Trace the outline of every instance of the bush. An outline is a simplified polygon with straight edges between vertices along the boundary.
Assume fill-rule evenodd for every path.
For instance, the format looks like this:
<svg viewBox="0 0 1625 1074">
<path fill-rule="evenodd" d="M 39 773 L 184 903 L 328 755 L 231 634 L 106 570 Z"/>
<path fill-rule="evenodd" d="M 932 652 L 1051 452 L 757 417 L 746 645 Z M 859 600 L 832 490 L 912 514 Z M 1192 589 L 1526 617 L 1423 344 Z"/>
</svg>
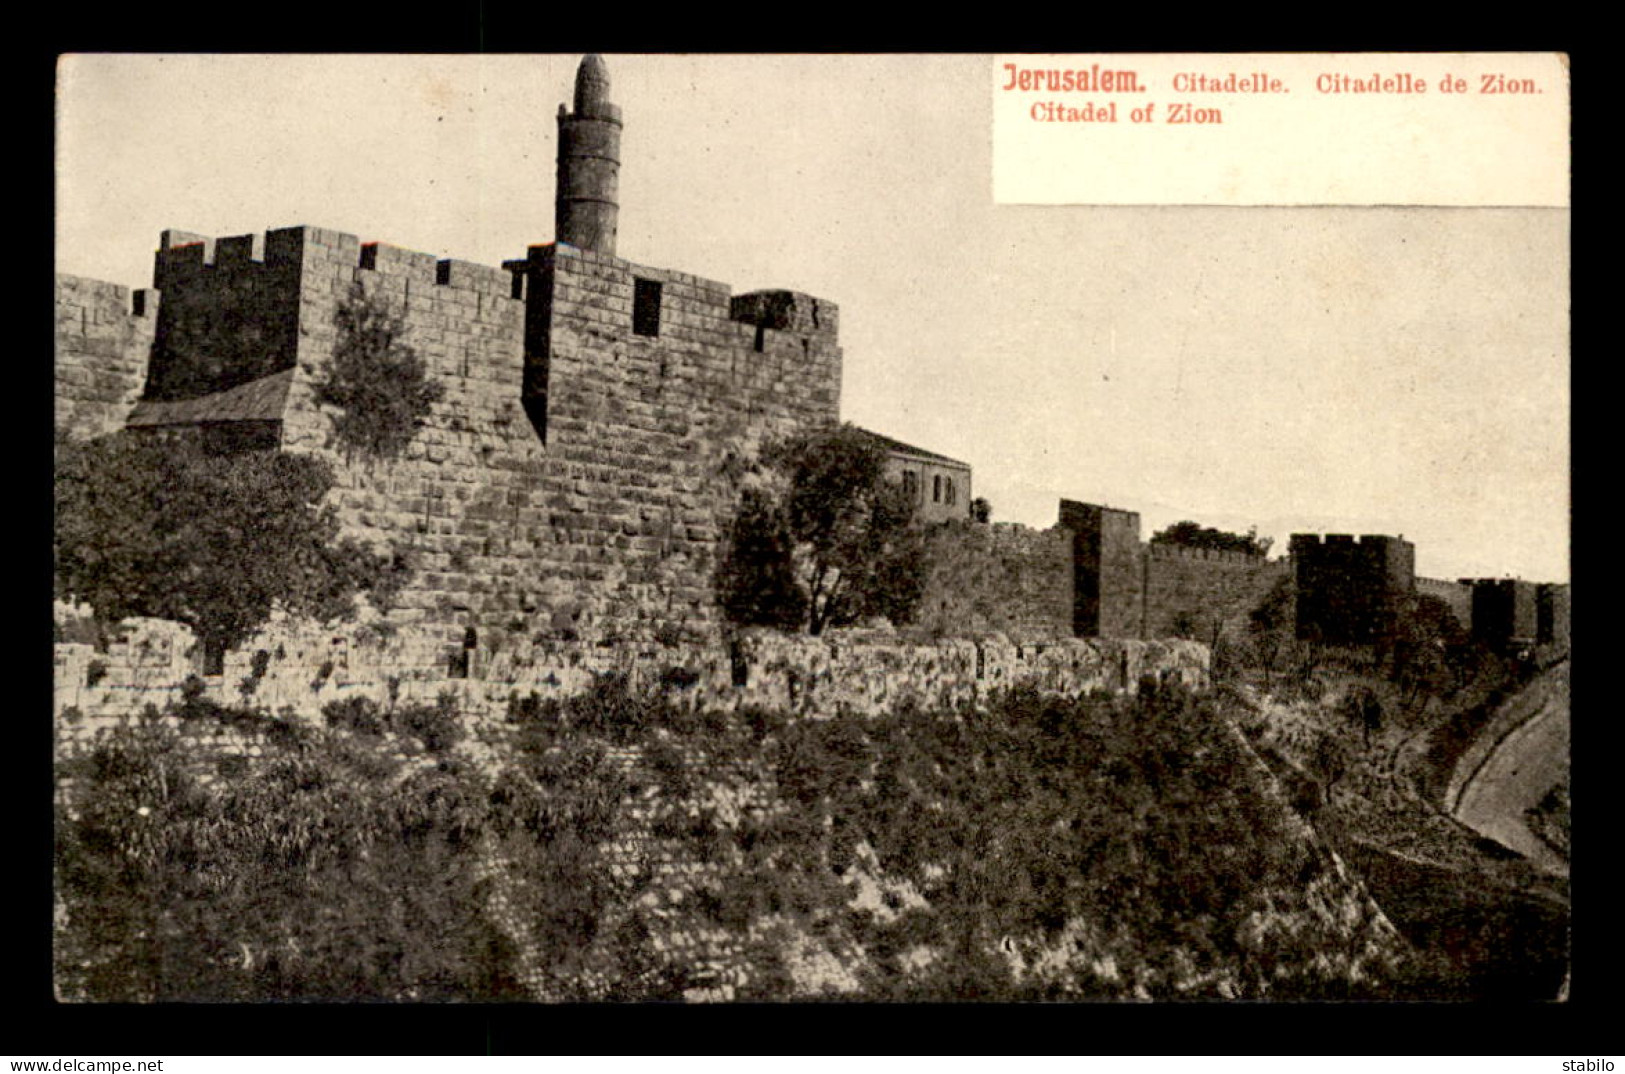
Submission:
<svg viewBox="0 0 1625 1074">
<path fill-rule="evenodd" d="M 357 593 L 367 592 L 384 607 L 403 578 L 386 561 L 348 538 L 340 540 L 337 516 L 320 503 L 334 481 L 330 470 L 319 459 L 271 452 L 210 456 L 196 445 L 122 433 L 59 449 L 55 481 L 55 585 L 58 598 L 85 602 L 103 622 L 145 615 L 190 625 L 210 652 L 222 652 L 242 642 L 269 619 L 273 607 L 331 620 L 352 614 Z"/>
<path fill-rule="evenodd" d="M 419 738 L 431 753 L 442 753 L 448 751 L 466 736 L 459 716 L 455 695 L 443 693 L 434 705 L 417 705 L 404 707 L 393 712 L 391 725 L 399 731 Z"/>
<path fill-rule="evenodd" d="M 371 699 L 361 696 L 332 701 L 322 708 L 324 719 L 329 727 L 367 736 L 382 736 L 388 728 L 388 719 L 383 710 Z"/>
<path fill-rule="evenodd" d="M 443 393 L 443 387 L 429 378 L 425 363 L 405 340 L 404 319 L 379 296 L 371 296 L 358 282 L 334 313 L 337 335 L 330 361 L 322 369 L 315 385 L 315 399 L 318 404 L 335 406 L 340 412 L 334 422 L 334 434 L 341 445 L 372 457 L 399 456 Z"/>
<path fill-rule="evenodd" d="M 369 737 L 377 737 L 389 732 L 417 737 L 431 753 L 442 753 L 448 751 L 465 736 L 454 695 L 446 694 L 433 705 L 411 705 L 387 711 L 369 698 L 358 696 L 330 702 L 321 709 L 327 724 L 331 728 Z"/>
</svg>

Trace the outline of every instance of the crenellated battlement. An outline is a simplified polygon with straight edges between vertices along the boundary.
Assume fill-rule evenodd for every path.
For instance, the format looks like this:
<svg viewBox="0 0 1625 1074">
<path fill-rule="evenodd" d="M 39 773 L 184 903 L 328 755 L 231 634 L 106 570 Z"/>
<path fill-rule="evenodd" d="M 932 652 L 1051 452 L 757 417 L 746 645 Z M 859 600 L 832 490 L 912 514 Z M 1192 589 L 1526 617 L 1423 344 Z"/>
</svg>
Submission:
<svg viewBox="0 0 1625 1074">
<path fill-rule="evenodd" d="M 1390 549 L 1402 546 L 1409 547 L 1409 543 L 1401 537 L 1368 534 L 1358 536 L 1347 534 L 1328 533 L 1323 535 L 1298 533 L 1291 536 L 1290 544 L 1293 549 L 1301 548 L 1310 549 L 1323 547 L 1332 548 L 1348 548 L 1359 547 L 1367 549 Z"/>
<path fill-rule="evenodd" d="M 378 241 L 363 242 L 353 234 L 306 224 L 254 233 L 216 238 L 178 229 L 167 229 L 161 233 L 155 272 L 156 286 L 207 271 L 227 271 L 304 266 L 312 253 L 325 255 L 324 259 L 353 257 L 355 267 L 388 276 L 512 297 L 510 276 L 500 268 L 454 259 L 438 259 L 432 255 Z"/>
<path fill-rule="evenodd" d="M 730 300 L 729 319 L 760 327 L 803 334 L 824 334 L 832 337 L 838 335 L 839 311 L 835 303 L 798 292 L 783 290 L 762 290 L 736 295 Z"/>
<path fill-rule="evenodd" d="M 119 284 L 58 273 L 55 290 L 55 426 L 76 437 L 95 437 L 119 428 L 141 394 L 161 306 L 159 291 L 148 289 L 133 290 Z"/>
<path fill-rule="evenodd" d="M 1237 564 L 1242 565 L 1257 565 L 1267 562 L 1267 556 L 1231 550 L 1200 548 L 1152 542 L 1146 545 L 1146 554 L 1154 559 Z"/>
<path fill-rule="evenodd" d="M 1401 536 L 1332 534 L 1321 535 L 1300 533 L 1290 536 L 1290 547 L 1297 597 L 1296 613 L 1298 636 L 1339 644 L 1370 644 L 1391 637 L 1415 590 L 1415 547 Z"/>
</svg>

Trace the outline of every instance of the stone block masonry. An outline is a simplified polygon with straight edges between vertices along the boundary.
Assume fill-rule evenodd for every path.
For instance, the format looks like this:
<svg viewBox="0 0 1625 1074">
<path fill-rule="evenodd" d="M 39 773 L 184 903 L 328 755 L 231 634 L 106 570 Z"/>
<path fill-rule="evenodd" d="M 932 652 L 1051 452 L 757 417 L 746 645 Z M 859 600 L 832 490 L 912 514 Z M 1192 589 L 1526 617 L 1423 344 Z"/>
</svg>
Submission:
<svg viewBox="0 0 1625 1074">
<path fill-rule="evenodd" d="M 991 525 L 958 522 L 931 527 L 928 546 L 931 566 L 918 619 L 911 629 L 927 636 L 973 636 L 997 633 L 1016 641 L 1053 640 L 1072 636 L 1073 572 L 1071 533 L 1059 528 L 1041 531 L 1005 522 Z"/>
<path fill-rule="evenodd" d="M 1138 513 L 1062 499 L 1059 510 L 1059 525 L 1073 534 L 1074 582 L 1074 633 L 1079 636 L 1139 637 L 1144 626 L 1144 572 L 1139 538 L 1140 520 Z"/>
<path fill-rule="evenodd" d="M 1540 588 L 1535 583 L 1514 579 L 1463 579 L 1461 583 L 1472 586 L 1472 632 L 1477 639 L 1492 647 L 1508 649 L 1551 640 L 1550 626 L 1543 634 Z M 1546 619 L 1552 621 L 1550 600 L 1548 596 Z"/>
<path fill-rule="evenodd" d="M 112 283 L 59 274 L 56 279 L 55 314 L 55 427 L 80 440 L 119 430 L 142 392 L 159 313 L 159 294 L 151 289 L 134 291 Z"/>
<path fill-rule="evenodd" d="M 1144 551 L 1144 621 L 1141 637 L 1188 636 L 1212 643 L 1223 633 L 1243 626 L 1246 615 L 1261 604 L 1273 586 L 1291 575 L 1289 562 L 1235 552 L 1148 543 Z"/>
<path fill-rule="evenodd" d="M 160 400 L 190 398 L 228 389 L 295 366 L 299 340 L 299 311 L 307 244 L 315 240 L 305 229 L 291 228 L 266 233 L 214 238 L 174 229 L 163 231 L 155 258 L 154 287 L 165 296 L 144 396 Z"/>
<path fill-rule="evenodd" d="M 165 231 L 154 274 L 166 291 L 146 391 L 153 399 L 196 399 L 292 376 L 271 434 L 281 448 L 326 458 L 338 477 L 330 502 L 348 533 L 397 556 L 413 573 L 392 617 L 398 625 L 433 623 L 448 641 L 513 626 L 596 640 L 718 631 L 711 581 L 719 541 L 739 497 L 738 481 L 767 440 L 838 421 L 841 362 L 836 304 L 788 290 L 735 295 L 723 284 L 566 245 L 539 246 L 502 269 L 434 257 L 322 228 L 295 227 L 229 239 Z M 333 440 L 333 416 L 314 401 L 337 339 L 336 313 L 356 289 L 402 315 L 408 343 L 443 394 L 399 459 L 360 458 Z M 117 423 L 113 406 L 97 432 Z M 136 389 L 124 387 L 126 414 Z"/>
<path fill-rule="evenodd" d="M 1430 596 L 1443 602 L 1450 610 L 1457 623 L 1465 630 L 1470 629 L 1472 622 L 1472 585 L 1459 582 L 1427 578 L 1418 576 L 1415 580 L 1416 592 L 1418 596 Z"/>
<path fill-rule="evenodd" d="M 1399 537 L 1368 535 L 1358 537 L 1342 534 L 1293 534 L 1290 547 L 1295 574 L 1297 636 L 1335 644 L 1369 644 L 1390 636 L 1405 604 L 1415 592 L 1415 546 Z"/>
<path fill-rule="evenodd" d="M 1544 583 L 1537 586 L 1537 641 L 1544 646 L 1550 646 L 1553 653 L 1567 653 L 1570 647 L 1571 629 L 1570 586 L 1566 584 Z"/>
<path fill-rule="evenodd" d="M 1060 527 L 1072 534 L 1074 587 L 1073 629 L 1080 636 L 1139 638 L 1193 636 L 1211 642 L 1251 611 L 1290 570 L 1285 562 L 1240 553 L 1140 542 L 1140 516 L 1135 512 L 1065 500 L 1060 502 Z"/>
<path fill-rule="evenodd" d="M 1198 642 L 1084 638 L 1022 644 L 999 638 L 907 644 L 887 632 L 839 631 L 820 639 L 749 630 L 722 644 L 649 642 L 611 646 L 515 636 L 469 660 L 432 630 L 355 628 L 331 632 L 283 621 L 226 655 L 223 674 L 202 679 L 207 698 L 312 719 L 330 702 L 364 696 L 382 706 L 434 702 L 449 692 L 469 721 L 504 720 L 515 698 L 562 699 L 584 695 L 609 678 L 619 679 L 637 696 L 663 696 L 682 707 L 729 712 L 755 706 L 808 718 L 877 714 L 911 702 L 931 708 L 981 703 L 999 691 L 1021 686 L 1068 697 L 1096 690 L 1132 693 L 1145 676 L 1198 688 L 1207 684 L 1210 651 Z M 60 748 L 73 753 L 111 723 L 180 701 L 185 683 L 196 671 L 199 649 L 186 627 L 157 620 L 130 620 L 120 639 L 99 652 L 92 643 L 57 643 L 55 705 Z"/>
</svg>

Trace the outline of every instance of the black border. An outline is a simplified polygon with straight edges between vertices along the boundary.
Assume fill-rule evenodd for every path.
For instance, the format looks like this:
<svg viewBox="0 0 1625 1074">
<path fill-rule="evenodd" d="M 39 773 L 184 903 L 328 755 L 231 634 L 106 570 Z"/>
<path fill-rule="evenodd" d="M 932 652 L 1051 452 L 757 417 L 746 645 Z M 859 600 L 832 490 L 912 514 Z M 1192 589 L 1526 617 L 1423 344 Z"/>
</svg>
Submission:
<svg viewBox="0 0 1625 1074">
<path fill-rule="evenodd" d="M 1595 678 L 1578 676 L 1579 711 L 1574 752 L 1583 864 L 1576 872 L 1575 918 L 1586 941 L 1575 949 L 1573 991 L 1568 1004 L 1229 1004 L 903 1005 L 806 1004 L 701 1006 L 125 1005 L 64 1005 L 51 996 L 50 930 L 51 782 L 49 755 L 50 636 L 39 645 L 9 645 L 23 660 L 26 700 L 14 726 L 22 729 L 21 778 L 5 781 L 21 837 L 7 887 L 24 897 L 10 901 L 5 1052 L 23 1056 L 233 1054 L 431 1055 L 528 1054 L 646 1048 L 668 1054 L 729 1052 L 736 1049 L 811 1053 L 823 1048 L 870 1052 L 1185 1054 L 1607 1054 L 1604 1018 L 1611 1014 L 1617 933 L 1607 861 L 1613 828 L 1606 788 L 1612 713 Z M 1220 43 L 1189 22 L 1176 20 L 1156 43 L 1098 36 L 1088 9 L 1006 9 L 997 28 L 985 14 L 942 8 L 888 28 L 823 7 L 727 13 L 686 6 L 662 21 L 626 12 L 475 3 L 344 11 L 281 3 L 239 13 L 225 6 L 135 5 L 103 10 L 64 5 L 44 15 L 48 38 L 25 58 L 31 90 L 44 88 L 45 104 L 27 130 L 45 143 L 37 159 L 49 159 L 53 145 L 51 89 L 58 54 L 87 51 L 335 52 L 824 51 L 1563 51 L 1585 74 L 1568 33 L 1522 32 L 1520 41 L 1485 41 L 1486 23 L 1506 24 L 1484 11 L 1452 38 L 1397 40 L 1390 21 L 1387 35 L 1326 43 L 1255 33 L 1237 41 L 1234 9 L 1226 9 Z M 22 440 L 26 487 L 39 492 L 39 544 L 40 568 L 21 570 L 30 627 L 42 622 L 50 597 L 50 361 L 49 321 L 41 314 L 41 349 L 19 364 L 30 405 L 10 433 Z M 1573 531 L 1582 638 L 1600 638 L 1601 573 L 1588 573 L 1583 503 Z M 1585 417 L 1603 398 L 1572 359 L 1575 432 L 1594 427 Z M 1597 245 L 1577 231 L 1573 264 L 1577 299 Z M 1592 473 L 1596 456 L 1573 451 L 1575 477 Z M 52 216 L 40 214 L 47 246 L 54 242 Z M 44 169 L 45 200 L 53 197 L 53 175 Z M 1575 206 L 1583 206 L 1583 183 L 1575 183 Z M 1584 334 L 1575 316 L 1575 353 Z M 1586 111 L 1576 92 L 1575 123 Z"/>
</svg>

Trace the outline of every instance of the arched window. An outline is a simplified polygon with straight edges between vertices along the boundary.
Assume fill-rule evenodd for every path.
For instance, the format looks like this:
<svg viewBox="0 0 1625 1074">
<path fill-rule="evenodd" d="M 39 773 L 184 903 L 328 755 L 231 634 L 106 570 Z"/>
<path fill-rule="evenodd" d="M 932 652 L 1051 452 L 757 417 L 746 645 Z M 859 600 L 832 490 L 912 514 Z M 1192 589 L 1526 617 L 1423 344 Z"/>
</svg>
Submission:
<svg viewBox="0 0 1625 1074">
<path fill-rule="evenodd" d="M 939 503 L 942 501 L 942 479 L 941 475 L 934 475 L 933 480 L 933 503 Z"/>
<path fill-rule="evenodd" d="M 950 477 L 945 480 L 945 503 L 952 506 L 956 501 L 954 480 Z"/>
<path fill-rule="evenodd" d="M 920 493 L 919 476 L 917 472 L 910 470 L 905 470 L 902 475 L 904 490 L 911 502 L 918 502 Z"/>
</svg>

